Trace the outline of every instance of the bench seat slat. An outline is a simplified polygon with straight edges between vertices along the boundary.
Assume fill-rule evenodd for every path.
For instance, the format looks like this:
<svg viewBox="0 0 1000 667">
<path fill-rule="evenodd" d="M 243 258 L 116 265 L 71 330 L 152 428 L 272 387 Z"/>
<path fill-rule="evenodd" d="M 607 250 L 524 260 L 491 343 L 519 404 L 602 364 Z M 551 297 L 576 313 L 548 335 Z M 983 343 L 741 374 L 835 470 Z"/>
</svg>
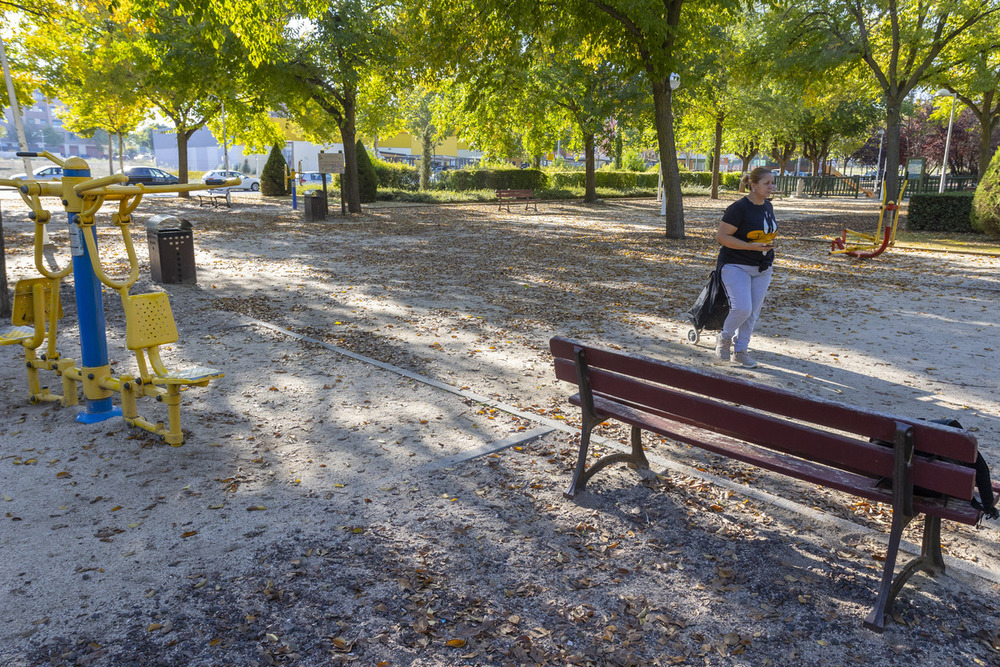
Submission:
<svg viewBox="0 0 1000 667">
<path fill-rule="evenodd" d="M 587 347 L 587 362 L 591 370 L 612 367 L 618 372 L 637 378 L 708 396 L 823 426 L 891 442 L 894 436 L 896 421 L 913 426 L 918 450 L 928 454 L 940 455 L 968 463 L 975 463 L 977 450 L 976 440 L 971 434 L 943 426 L 848 406 L 831 401 L 764 386 L 745 380 L 687 368 L 647 357 Z M 574 341 L 556 336 L 549 344 L 556 361 L 557 377 L 575 383 Z M 570 371 L 568 376 L 566 366 L 559 361 L 568 362 Z"/>
<path fill-rule="evenodd" d="M 781 452 L 804 457 L 819 463 L 871 478 L 893 477 L 893 453 L 891 449 L 842 435 L 819 430 L 810 426 L 783 421 L 779 418 L 640 381 L 597 369 L 590 369 L 590 381 L 595 395 L 606 394 L 650 414 L 654 414 Z M 916 486 L 968 500 L 972 498 L 975 480 L 973 469 L 961 465 L 942 461 L 932 461 L 916 455 L 913 467 L 913 481 Z M 559 365 L 566 365 L 561 359 Z"/>
<path fill-rule="evenodd" d="M 878 487 L 876 479 L 855 473 L 826 466 L 752 444 L 723 435 L 707 438 L 703 429 L 594 395 L 594 405 L 600 417 L 612 417 L 625 423 L 636 425 L 669 438 L 695 446 L 705 450 L 808 482 L 814 483 L 875 501 L 892 504 L 892 490 Z M 972 525 L 977 522 L 979 514 L 970 504 L 914 495 L 913 503 L 916 511 Z M 579 405 L 579 394 L 570 398 L 574 404 Z"/>
</svg>

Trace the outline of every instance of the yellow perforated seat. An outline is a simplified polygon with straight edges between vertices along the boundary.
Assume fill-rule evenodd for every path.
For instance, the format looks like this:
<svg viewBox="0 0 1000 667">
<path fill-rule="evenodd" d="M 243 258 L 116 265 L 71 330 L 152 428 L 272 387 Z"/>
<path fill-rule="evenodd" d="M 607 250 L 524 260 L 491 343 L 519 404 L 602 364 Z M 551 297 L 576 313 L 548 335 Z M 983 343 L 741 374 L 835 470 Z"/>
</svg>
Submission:
<svg viewBox="0 0 1000 667">
<path fill-rule="evenodd" d="M 177 342 L 179 338 L 167 293 L 151 293 L 134 295 L 127 297 L 128 304 L 126 334 L 126 343 L 128 348 L 136 353 L 141 379 L 159 384 L 204 384 L 211 380 L 223 377 L 224 373 L 215 369 L 198 366 L 170 371 L 162 363 L 159 353 L 159 346 Z"/>
<path fill-rule="evenodd" d="M 24 361 L 27 372 L 29 395 L 32 402 L 49 401 L 58 401 L 66 405 L 76 405 L 76 385 L 71 377 L 62 377 L 63 395 L 56 394 L 40 384 L 39 370 L 51 370 L 60 374 L 65 366 L 55 348 L 58 321 L 63 315 L 59 292 L 60 278 L 40 277 L 18 281 L 15 285 L 12 324 L 0 328 L 0 345 L 21 345 L 24 349 Z M 47 345 L 41 357 L 37 356 L 36 351 L 47 339 Z"/>
<path fill-rule="evenodd" d="M 0 345 L 20 344 L 34 350 L 45 340 L 47 325 L 51 319 L 50 312 L 54 310 L 56 319 L 61 318 L 63 314 L 58 294 L 58 281 L 43 277 L 17 281 L 15 285 L 14 303 L 12 311 L 12 324 L 0 328 Z"/>
<path fill-rule="evenodd" d="M 128 422 L 160 435 L 169 443 L 176 446 L 184 443 L 180 423 L 180 386 L 206 386 L 212 380 L 224 377 L 224 373 L 216 369 L 197 366 L 168 371 L 160 358 L 159 346 L 176 343 L 179 338 L 167 293 L 151 293 L 123 296 L 126 318 L 126 346 L 135 353 L 140 375 L 134 379 L 123 377 L 121 386 L 123 415 Z M 169 421 L 166 429 L 162 423 L 153 423 L 138 415 L 136 401 L 137 396 L 152 396 L 167 404 Z"/>
</svg>

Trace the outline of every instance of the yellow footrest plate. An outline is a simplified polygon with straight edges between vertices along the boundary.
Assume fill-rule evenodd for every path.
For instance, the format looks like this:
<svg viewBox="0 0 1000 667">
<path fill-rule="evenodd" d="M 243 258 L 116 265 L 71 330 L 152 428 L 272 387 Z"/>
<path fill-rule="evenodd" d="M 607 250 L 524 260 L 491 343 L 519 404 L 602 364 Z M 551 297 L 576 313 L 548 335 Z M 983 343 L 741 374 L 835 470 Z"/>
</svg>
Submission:
<svg viewBox="0 0 1000 667">
<path fill-rule="evenodd" d="M 4 345 L 19 344 L 24 340 L 32 338 L 35 334 L 34 328 L 13 326 L 14 325 L 8 325 L 0 328 L 0 345 Z"/>
<path fill-rule="evenodd" d="M 212 368 L 204 367 L 191 367 L 172 371 L 163 376 L 157 376 L 155 381 L 170 384 L 192 384 L 224 377 L 224 372 Z"/>
</svg>

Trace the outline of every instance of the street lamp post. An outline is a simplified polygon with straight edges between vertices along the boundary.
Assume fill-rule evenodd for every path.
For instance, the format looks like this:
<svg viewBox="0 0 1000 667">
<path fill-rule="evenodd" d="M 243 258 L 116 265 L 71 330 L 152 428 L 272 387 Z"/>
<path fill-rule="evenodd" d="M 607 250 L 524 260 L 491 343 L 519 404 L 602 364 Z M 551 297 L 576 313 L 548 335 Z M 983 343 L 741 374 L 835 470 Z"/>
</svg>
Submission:
<svg viewBox="0 0 1000 667">
<path fill-rule="evenodd" d="M 666 201 L 664 177 L 664 166 L 661 159 L 659 172 L 659 190 L 661 205 L 661 215 L 666 216 Z M 672 92 L 680 86 L 680 77 L 677 73 L 672 73 L 669 78 L 669 85 Z"/>
<path fill-rule="evenodd" d="M 953 124 L 955 108 L 957 100 L 957 92 L 952 94 L 952 105 L 947 133 L 945 149 L 943 161 L 941 169 L 941 173 L 938 192 L 942 194 L 945 190 L 946 180 L 946 172 L 948 161 Z M 944 96 L 950 92 L 946 89 L 942 89 L 936 92 L 936 96 Z"/>
</svg>

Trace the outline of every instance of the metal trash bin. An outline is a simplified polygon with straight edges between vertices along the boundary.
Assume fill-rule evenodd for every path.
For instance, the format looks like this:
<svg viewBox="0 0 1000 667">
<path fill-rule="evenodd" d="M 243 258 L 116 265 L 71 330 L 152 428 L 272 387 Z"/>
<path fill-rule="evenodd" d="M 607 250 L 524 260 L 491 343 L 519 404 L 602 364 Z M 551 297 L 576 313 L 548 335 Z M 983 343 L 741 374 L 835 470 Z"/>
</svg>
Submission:
<svg viewBox="0 0 1000 667">
<path fill-rule="evenodd" d="M 192 226 L 189 221 L 168 215 L 156 215 L 146 222 L 151 276 L 153 281 L 162 284 L 196 284 L 196 278 Z"/>
<path fill-rule="evenodd" d="M 321 221 L 326 219 L 328 214 L 328 205 L 326 193 L 318 190 L 312 190 L 303 194 L 303 202 L 304 220 L 309 221 Z"/>
</svg>

